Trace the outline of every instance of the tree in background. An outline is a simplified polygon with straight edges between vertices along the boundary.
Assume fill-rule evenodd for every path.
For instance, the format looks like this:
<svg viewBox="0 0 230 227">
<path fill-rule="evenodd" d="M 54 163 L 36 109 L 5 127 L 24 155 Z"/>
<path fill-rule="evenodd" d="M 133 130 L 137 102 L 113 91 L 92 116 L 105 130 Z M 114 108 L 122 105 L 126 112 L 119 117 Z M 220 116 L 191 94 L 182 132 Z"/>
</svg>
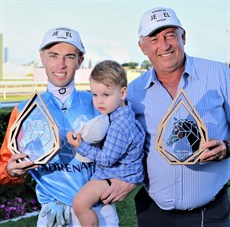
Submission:
<svg viewBox="0 0 230 227">
<path fill-rule="evenodd" d="M 141 65 L 141 68 L 144 69 L 148 70 L 151 66 L 152 68 L 151 62 L 150 64 L 149 60 L 144 60 Z"/>
<path fill-rule="evenodd" d="M 90 68 L 91 70 L 92 66 L 92 62 L 93 61 L 89 60 L 88 68 Z"/>
<path fill-rule="evenodd" d="M 139 64 L 135 62 L 130 62 L 128 63 L 123 63 L 122 66 L 126 68 L 132 69 L 136 69 L 136 68 Z"/>
<path fill-rule="evenodd" d="M 136 69 L 139 64 L 135 62 L 127 62 L 129 63 L 124 63 L 121 65 L 125 68 L 132 69 Z M 141 63 L 140 67 L 141 65 L 141 69 L 145 69 L 147 70 L 152 66 L 150 62 L 148 61 L 150 60 L 145 60 Z"/>
</svg>

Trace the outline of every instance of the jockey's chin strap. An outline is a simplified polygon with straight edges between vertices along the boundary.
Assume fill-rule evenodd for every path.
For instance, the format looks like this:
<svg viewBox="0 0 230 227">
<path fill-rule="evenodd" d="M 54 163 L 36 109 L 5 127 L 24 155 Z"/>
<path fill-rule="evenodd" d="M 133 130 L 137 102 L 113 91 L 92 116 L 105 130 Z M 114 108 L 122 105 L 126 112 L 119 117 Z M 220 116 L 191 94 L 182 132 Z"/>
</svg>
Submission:
<svg viewBox="0 0 230 227">
<path fill-rule="evenodd" d="M 50 82 L 48 80 L 48 90 L 57 98 L 63 103 L 65 102 L 67 98 L 71 95 L 75 88 L 75 84 L 73 80 L 69 85 L 68 85 L 65 87 L 58 87 L 54 85 Z"/>
</svg>

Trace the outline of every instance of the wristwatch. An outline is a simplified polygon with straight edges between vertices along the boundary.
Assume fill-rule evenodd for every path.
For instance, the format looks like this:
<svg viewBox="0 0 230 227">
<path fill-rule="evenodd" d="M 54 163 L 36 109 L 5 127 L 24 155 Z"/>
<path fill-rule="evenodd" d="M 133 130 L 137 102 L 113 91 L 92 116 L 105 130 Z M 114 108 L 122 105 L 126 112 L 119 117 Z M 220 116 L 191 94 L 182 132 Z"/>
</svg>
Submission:
<svg viewBox="0 0 230 227">
<path fill-rule="evenodd" d="M 227 156 L 226 155 L 225 159 L 230 157 L 230 141 L 228 140 L 223 140 L 223 142 L 224 142 L 226 146 Z"/>
</svg>

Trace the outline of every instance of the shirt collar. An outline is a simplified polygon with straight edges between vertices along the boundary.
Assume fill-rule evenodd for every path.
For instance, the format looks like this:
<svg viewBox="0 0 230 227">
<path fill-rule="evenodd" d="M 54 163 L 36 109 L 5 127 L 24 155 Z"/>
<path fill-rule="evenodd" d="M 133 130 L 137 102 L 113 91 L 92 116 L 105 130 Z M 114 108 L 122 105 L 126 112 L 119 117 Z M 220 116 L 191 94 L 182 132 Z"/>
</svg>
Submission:
<svg viewBox="0 0 230 227">
<path fill-rule="evenodd" d="M 127 105 L 120 107 L 119 107 L 113 112 L 109 114 L 110 121 L 112 121 L 117 118 L 119 118 L 124 115 L 132 114 L 132 112 L 130 110 L 131 107 L 127 104 Z"/>
<path fill-rule="evenodd" d="M 68 99 L 75 89 L 75 84 L 73 80 L 70 84 L 65 87 L 57 87 L 50 82 L 48 82 L 48 86 L 47 86 L 49 91 L 58 99 L 63 103 Z"/>
<path fill-rule="evenodd" d="M 148 89 L 149 88 L 155 83 L 157 82 L 155 81 L 158 81 L 155 71 L 152 67 L 149 72 L 149 77 L 148 78 L 145 86 L 144 89 Z"/>
<path fill-rule="evenodd" d="M 195 79 L 199 79 L 199 77 L 197 73 L 196 72 L 195 67 L 194 69 L 192 58 L 190 57 L 186 54 L 185 55 L 185 66 L 184 71 L 182 75 L 184 75 L 188 77 L 188 76 Z M 144 88 L 146 89 L 150 88 L 153 84 L 159 81 L 157 77 L 154 69 L 152 67 L 149 72 L 149 76 L 145 86 Z"/>
<path fill-rule="evenodd" d="M 185 58 L 186 56 L 185 67 L 183 74 L 186 74 L 192 78 L 197 79 L 199 79 L 199 75 L 197 73 L 193 64 L 193 58 L 189 56 L 186 53 Z"/>
</svg>

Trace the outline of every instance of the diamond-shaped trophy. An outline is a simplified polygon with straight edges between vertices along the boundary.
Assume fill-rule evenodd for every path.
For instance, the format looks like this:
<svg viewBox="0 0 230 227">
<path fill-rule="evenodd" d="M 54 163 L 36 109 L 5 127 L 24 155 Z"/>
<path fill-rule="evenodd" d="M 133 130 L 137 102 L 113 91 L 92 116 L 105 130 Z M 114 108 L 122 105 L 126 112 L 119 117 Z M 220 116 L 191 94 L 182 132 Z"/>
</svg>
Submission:
<svg viewBox="0 0 230 227">
<path fill-rule="evenodd" d="M 201 118 L 193 105 L 186 94 L 182 88 L 178 93 L 174 99 L 167 112 L 163 118 L 157 129 L 156 144 L 156 148 L 163 157 L 171 164 L 195 164 L 199 159 L 200 154 L 204 151 L 202 144 L 208 140 L 208 136 L 207 129 Z"/>
<path fill-rule="evenodd" d="M 23 153 L 27 154 L 29 156 L 24 160 L 30 160 L 39 165 L 41 164 L 45 164 L 53 158 L 56 154 L 61 146 L 61 142 L 58 128 L 55 122 L 49 112 L 45 104 L 42 99 L 36 91 L 26 105 L 12 126 L 10 130 L 10 134 L 8 143 L 8 147 L 11 151 L 11 152 L 16 154 Z M 23 161 L 22 159 L 18 161 Z"/>
</svg>

